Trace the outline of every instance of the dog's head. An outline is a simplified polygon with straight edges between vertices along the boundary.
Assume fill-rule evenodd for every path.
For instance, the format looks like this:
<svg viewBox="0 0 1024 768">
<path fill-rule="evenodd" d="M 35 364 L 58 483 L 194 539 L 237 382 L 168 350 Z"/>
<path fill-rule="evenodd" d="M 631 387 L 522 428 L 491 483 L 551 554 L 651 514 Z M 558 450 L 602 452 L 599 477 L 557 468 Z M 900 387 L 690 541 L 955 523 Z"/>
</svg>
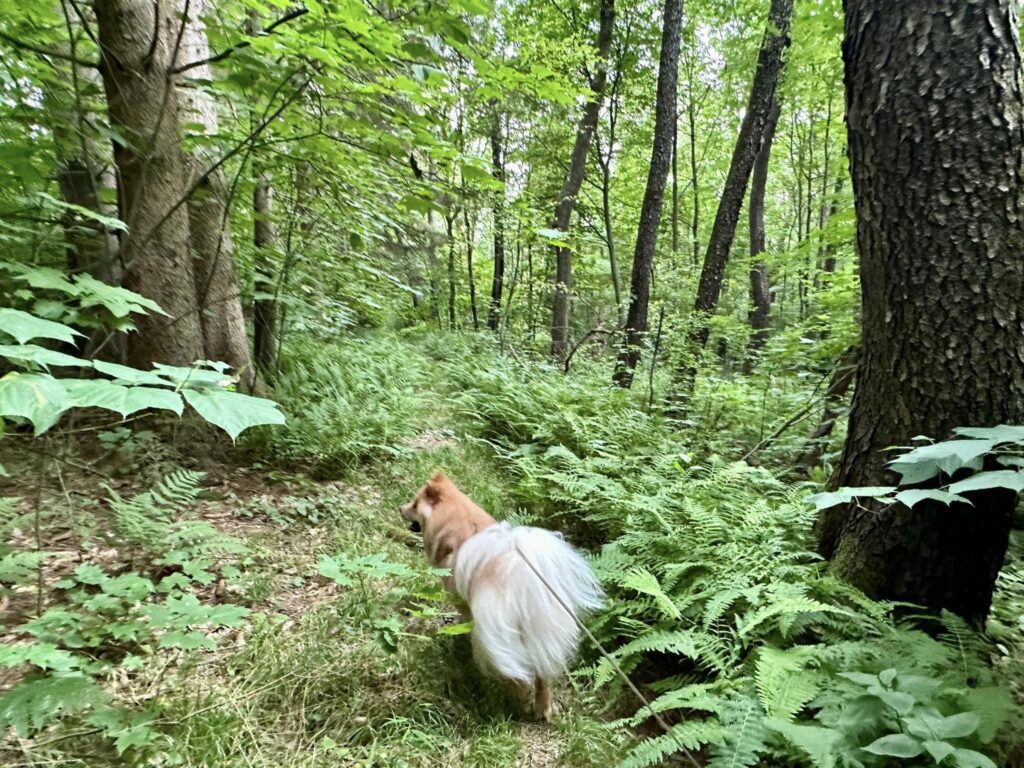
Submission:
<svg viewBox="0 0 1024 768">
<path fill-rule="evenodd" d="M 413 500 L 401 506 L 400 511 L 402 519 L 409 523 L 410 530 L 415 533 L 421 533 L 434 507 L 441 499 L 442 489 L 445 484 L 450 482 L 443 473 L 438 473 L 418 490 Z"/>
</svg>

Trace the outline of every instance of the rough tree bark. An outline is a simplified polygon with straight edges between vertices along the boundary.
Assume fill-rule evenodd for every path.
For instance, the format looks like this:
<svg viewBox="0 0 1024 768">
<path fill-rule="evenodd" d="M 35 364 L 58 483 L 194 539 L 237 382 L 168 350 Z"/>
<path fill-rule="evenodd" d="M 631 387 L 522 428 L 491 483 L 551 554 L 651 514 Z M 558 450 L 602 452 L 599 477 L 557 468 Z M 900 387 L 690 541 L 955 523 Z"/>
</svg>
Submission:
<svg viewBox="0 0 1024 768">
<path fill-rule="evenodd" d="M 750 240 L 750 251 L 752 262 L 750 273 L 750 292 L 751 308 L 748 312 L 748 321 L 753 332 L 749 340 L 744 366 L 747 371 L 751 370 L 755 358 L 768 339 L 771 301 L 769 275 L 762 256 L 766 250 L 765 217 L 765 197 L 770 158 L 775 132 L 780 114 L 779 98 L 774 98 L 764 131 L 760 148 L 753 167 L 748 209 Z"/>
<path fill-rule="evenodd" d="M 228 226 L 228 182 L 222 169 L 207 171 L 216 160 L 214 154 L 199 147 L 188 158 L 193 182 L 199 182 L 188 203 L 190 245 L 194 261 L 196 299 L 199 307 L 205 355 L 209 359 L 228 363 L 241 378 L 244 386 L 250 390 L 254 382 L 254 372 L 249 350 L 239 284 L 233 258 L 233 245 Z M 204 85 L 214 78 L 210 64 L 192 67 L 178 82 L 182 122 L 202 125 L 206 136 L 215 136 L 219 131 L 219 122 L 215 103 Z M 206 60 L 211 56 L 203 16 L 207 11 L 210 0 L 188 0 L 188 12 L 177 61 L 178 66 Z M 185 12 L 185 0 L 178 0 L 181 13 Z"/>
<path fill-rule="evenodd" d="M 651 276 L 666 182 L 673 151 L 676 114 L 679 51 L 683 12 L 683 0 L 665 0 L 655 113 L 655 124 L 650 167 L 640 216 L 631 277 L 630 300 L 625 327 L 625 342 L 619 354 L 613 379 L 621 388 L 631 387 L 635 368 L 640 358 L 643 341 L 648 329 L 648 316 Z"/>
<path fill-rule="evenodd" d="M 494 112 L 490 136 L 492 167 L 492 176 L 502 187 L 495 192 L 493 211 L 493 257 L 494 265 L 491 289 L 491 299 L 488 315 L 488 329 L 496 332 L 499 327 L 505 271 L 505 239 L 504 235 L 505 187 L 504 157 L 501 117 L 496 105 L 492 105 Z"/>
<path fill-rule="evenodd" d="M 598 61 L 596 71 L 589 83 L 591 95 L 586 104 L 578 125 L 576 137 L 566 177 L 559 192 L 552 223 L 552 228 L 561 232 L 568 232 L 577 197 L 585 174 L 586 161 L 591 141 L 597 124 L 607 79 L 607 63 L 611 47 L 615 13 L 614 0 L 600 0 L 599 25 L 597 40 Z M 551 328 L 551 354 L 557 361 L 562 361 L 567 353 L 571 310 L 572 271 L 572 253 L 568 247 L 556 246 L 554 252 L 556 265 Z"/>
<path fill-rule="evenodd" d="M 694 309 L 696 317 L 694 325 L 688 336 L 690 350 L 699 359 L 710 335 L 710 317 L 716 308 L 721 292 L 724 275 L 751 171 L 760 148 L 783 66 L 784 53 L 789 43 L 788 33 L 792 16 L 793 0 L 772 0 L 767 28 L 762 39 L 749 100 L 743 118 L 708 244 L 700 277 Z M 676 404 L 669 410 L 681 411 L 680 405 L 690 398 L 697 370 L 696 361 L 687 361 L 678 370 L 675 395 Z"/>
<path fill-rule="evenodd" d="M 175 2 L 146 3 L 130 0 L 94 0 L 101 49 L 101 68 L 111 126 L 128 141 L 115 144 L 115 159 L 120 181 L 120 214 L 130 230 L 122 242 L 121 258 L 125 266 L 123 286 L 157 301 L 169 315 L 154 313 L 138 318 L 138 331 L 128 337 L 128 362 L 137 367 L 148 368 L 155 361 L 186 366 L 205 356 L 195 292 L 194 270 L 189 249 L 188 212 L 180 204 L 187 194 L 188 172 L 178 135 L 179 105 L 171 71 L 180 42 L 180 23 Z"/>
<path fill-rule="evenodd" d="M 277 320 L 277 303 L 274 298 L 275 290 L 272 277 L 275 273 L 273 253 L 275 248 L 276 234 L 273 218 L 274 191 L 269 174 L 265 172 L 258 175 L 253 194 L 254 226 L 254 242 L 256 253 L 255 299 L 253 305 L 254 347 L 254 359 L 259 372 L 271 383 L 277 370 L 277 344 L 276 340 Z"/>
<path fill-rule="evenodd" d="M 907 444 L 916 434 L 945 439 L 954 427 L 1021 423 L 1024 418 L 1024 266 L 1020 255 L 1024 236 L 1024 113 L 1017 7 L 1015 0 L 847 0 L 844 44 L 848 145 L 856 208 L 863 316 L 863 344 L 846 443 L 833 486 L 892 485 L 884 448 Z M 994 581 L 1003 562 L 1016 495 L 1008 491 L 972 493 L 973 506 L 838 507 L 818 520 L 819 545 L 837 573 L 873 596 L 904 600 L 982 620 L 989 610 Z"/>
</svg>

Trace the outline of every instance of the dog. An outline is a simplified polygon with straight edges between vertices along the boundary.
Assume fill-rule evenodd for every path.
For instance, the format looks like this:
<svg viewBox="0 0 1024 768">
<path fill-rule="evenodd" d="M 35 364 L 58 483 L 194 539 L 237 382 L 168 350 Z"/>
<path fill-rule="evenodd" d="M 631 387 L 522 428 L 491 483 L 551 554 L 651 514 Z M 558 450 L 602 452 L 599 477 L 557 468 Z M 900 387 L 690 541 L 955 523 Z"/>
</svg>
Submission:
<svg viewBox="0 0 1024 768">
<path fill-rule="evenodd" d="M 544 529 L 500 523 L 456 487 L 443 473 L 436 473 L 416 494 L 412 501 L 400 507 L 401 516 L 414 532 L 422 532 L 426 556 L 434 567 L 451 569 L 443 581 L 446 589 L 463 600 L 474 623 L 471 638 L 474 660 L 483 671 L 508 681 L 522 693 L 532 697 L 536 719 L 548 721 L 552 712 L 552 686 L 576 655 L 580 639 L 579 618 L 602 607 L 604 595 L 586 560 L 559 534 Z"/>
</svg>

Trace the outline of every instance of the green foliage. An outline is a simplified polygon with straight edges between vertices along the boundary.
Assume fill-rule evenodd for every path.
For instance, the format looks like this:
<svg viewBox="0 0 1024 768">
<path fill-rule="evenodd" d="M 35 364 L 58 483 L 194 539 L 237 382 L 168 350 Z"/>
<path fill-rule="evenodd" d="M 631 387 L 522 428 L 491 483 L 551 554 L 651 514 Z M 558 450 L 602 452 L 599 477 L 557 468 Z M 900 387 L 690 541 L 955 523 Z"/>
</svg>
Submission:
<svg viewBox="0 0 1024 768">
<path fill-rule="evenodd" d="M 203 419 L 225 430 L 233 440 L 244 430 L 253 426 L 284 423 L 284 416 L 273 401 L 252 397 L 228 390 L 234 383 L 221 364 L 199 361 L 191 369 L 157 365 L 155 372 L 146 372 L 111 363 L 97 363 L 73 357 L 25 342 L 40 337 L 72 343 L 77 332 L 65 325 L 42 319 L 18 310 L 0 308 L 0 319 L 7 321 L 2 330 L 20 343 L 16 345 L 0 345 L 0 356 L 29 372 L 12 371 L 0 378 L 0 418 L 31 421 L 36 435 L 46 432 L 57 423 L 61 415 L 73 408 L 99 408 L 116 412 L 124 418 L 137 412 L 152 409 L 170 410 L 180 416 L 184 410 L 183 397 Z M 32 372 L 52 365 L 94 369 L 113 378 L 56 378 L 48 373 Z"/>
<path fill-rule="evenodd" d="M 320 477 L 335 477 L 363 462 L 378 457 L 401 455 L 405 449 L 402 444 L 416 435 L 415 422 L 422 404 L 416 393 L 429 385 L 426 360 L 412 348 L 396 346 L 389 338 L 377 339 L 355 338 L 329 345 L 311 342 L 297 347 L 285 358 L 276 387 L 277 398 L 289 404 L 290 420 L 287 428 L 261 432 L 254 442 L 263 451 L 279 460 L 311 462 L 313 475 Z"/>
</svg>

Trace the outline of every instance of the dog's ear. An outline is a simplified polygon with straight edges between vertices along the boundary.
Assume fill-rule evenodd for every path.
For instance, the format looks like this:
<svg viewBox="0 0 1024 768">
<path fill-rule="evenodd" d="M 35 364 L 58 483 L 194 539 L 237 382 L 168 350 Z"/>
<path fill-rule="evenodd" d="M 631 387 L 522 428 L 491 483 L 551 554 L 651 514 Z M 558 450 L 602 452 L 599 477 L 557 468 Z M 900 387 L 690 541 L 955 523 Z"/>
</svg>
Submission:
<svg viewBox="0 0 1024 768">
<path fill-rule="evenodd" d="M 439 502 L 441 496 L 440 483 L 439 485 L 436 475 L 423 487 L 423 496 L 424 500 L 433 505 Z"/>
</svg>

